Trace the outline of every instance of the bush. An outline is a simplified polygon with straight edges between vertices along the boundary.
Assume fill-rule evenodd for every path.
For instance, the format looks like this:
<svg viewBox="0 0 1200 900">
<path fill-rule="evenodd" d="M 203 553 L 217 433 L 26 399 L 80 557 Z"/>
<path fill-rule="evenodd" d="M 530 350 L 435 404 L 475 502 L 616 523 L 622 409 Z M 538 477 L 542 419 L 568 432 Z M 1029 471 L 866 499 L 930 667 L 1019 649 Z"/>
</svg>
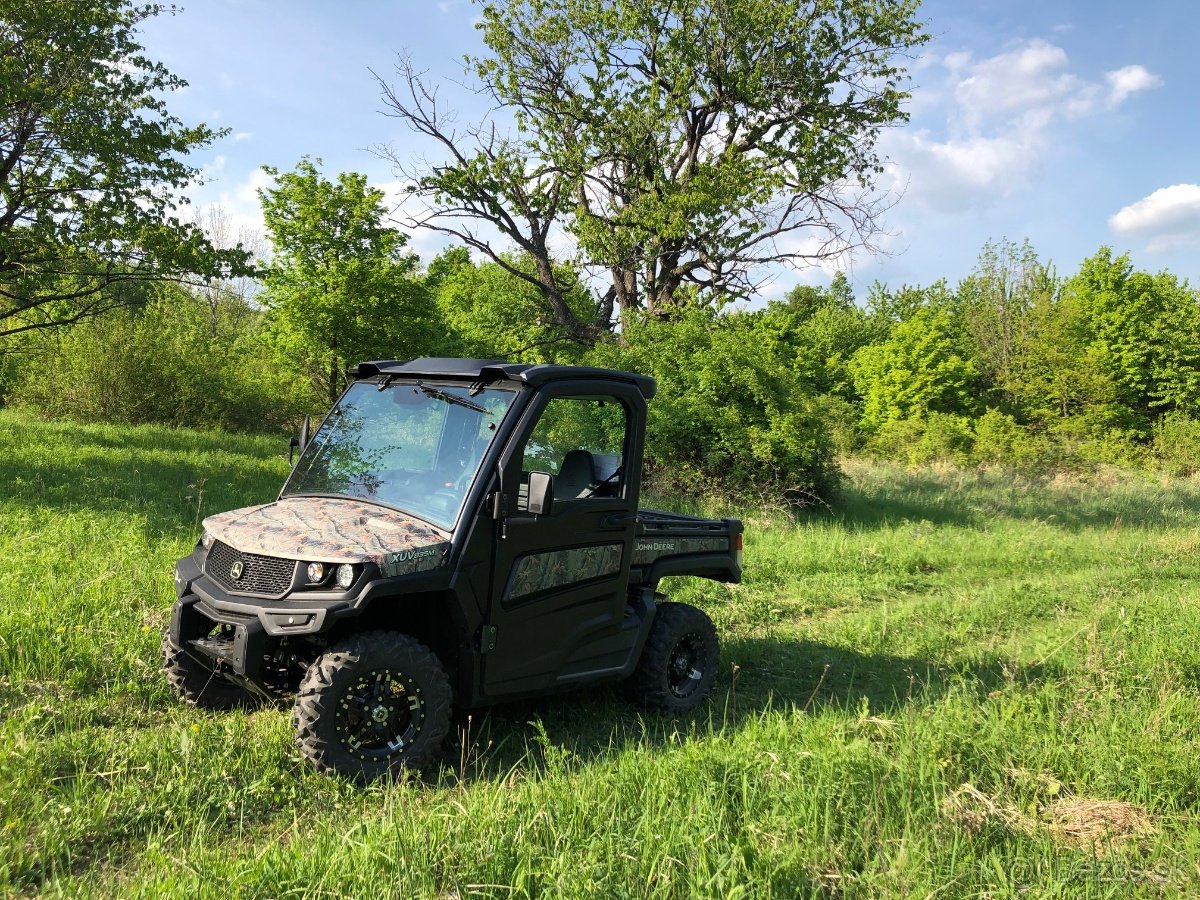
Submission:
<svg viewBox="0 0 1200 900">
<path fill-rule="evenodd" d="M 586 363 L 649 373 L 658 380 L 658 397 L 650 404 L 646 453 L 648 472 L 662 487 L 695 496 L 717 490 L 756 496 L 827 498 L 835 491 L 839 479 L 830 441 L 814 402 L 790 371 L 792 352 L 769 312 L 719 314 L 696 306 L 675 310 L 668 320 L 651 317 L 625 323 L 622 343 L 603 343 L 589 353 Z"/>
<path fill-rule="evenodd" d="M 12 390 L 11 403 L 43 417 L 132 424 L 151 423 L 241 431 L 281 430 L 319 404 L 304 378 L 286 375 L 261 337 L 259 312 L 235 297 L 214 306 L 178 288 L 166 286 L 140 311 L 122 309 L 97 317 L 58 334 L 52 359 L 29 357 Z"/>
<path fill-rule="evenodd" d="M 1050 439 L 1047 435 L 1035 432 L 1019 424 L 1012 416 L 995 409 L 990 408 L 973 423 L 974 439 L 971 456 L 973 461 L 980 464 L 1017 467 L 1026 472 L 1045 472 L 1065 467 L 1070 468 L 1070 459 L 1061 443 Z M 1075 460 L 1074 465 L 1081 465 L 1081 461 Z"/>
<path fill-rule="evenodd" d="M 865 438 L 859 427 L 860 412 L 857 406 L 844 398 L 834 394 L 822 394 L 812 399 L 812 409 L 823 423 L 828 435 L 832 448 L 838 455 L 847 456 L 863 449 Z"/>
<path fill-rule="evenodd" d="M 1143 468 L 1150 460 L 1150 450 L 1143 442 L 1143 435 L 1139 430 L 1120 427 L 1107 419 L 1099 419 L 1096 415 L 1083 414 L 1064 418 L 1050 426 L 1049 435 L 1058 448 L 1060 469 L 1086 470 L 1101 464 Z"/>
<path fill-rule="evenodd" d="M 972 444 L 972 422 L 965 417 L 946 413 L 931 413 L 924 417 L 892 420 L 880 427 L 867 443 L 867 452 L 882 458 L 907 462 L 914 465 L 935 461 L 950 461 L 961 464 L 968 461 Z"/>
<path fill-rule="evenodd" d="M 974 423 L 974 441 L 972 449 L 972 458 L 979 463 L 1012 463 L 1029 456 L 1028 451 L 1030 442 L 1025 431 L 1012 416 L 995 409 L 989 408 Z"/>
<path fill-rule="evenodd" d="M 1190 475 L 1200 472 L 1200 422 L 1180 413 L 1169 413 L 1158 420 L 1154 429 L 1153 447 L 1155 455 L 1160 464 L 1172 474 L 1182 476 Z"/>
</svg>

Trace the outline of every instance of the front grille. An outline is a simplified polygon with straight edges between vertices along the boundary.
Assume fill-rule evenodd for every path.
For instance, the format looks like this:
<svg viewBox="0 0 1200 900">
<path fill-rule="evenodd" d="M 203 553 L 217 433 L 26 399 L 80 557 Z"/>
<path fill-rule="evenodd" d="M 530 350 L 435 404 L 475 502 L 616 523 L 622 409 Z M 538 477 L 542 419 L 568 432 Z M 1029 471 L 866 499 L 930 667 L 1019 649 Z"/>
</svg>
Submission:
<svg viewBox="0 0 1200 900">
<path fill-rule="evenodd" d="M 231 592 L 263 594 L 273 596 L 281 596 L 292 587 L 297 561 L 241 552 L 220 541 L 215 541 L 209 551 L 205 564 L 205 571 L 207 575 Z M 231 570 L 238 561 L 242 564 L 241 578 L 233 579 Z"/>
</svg>

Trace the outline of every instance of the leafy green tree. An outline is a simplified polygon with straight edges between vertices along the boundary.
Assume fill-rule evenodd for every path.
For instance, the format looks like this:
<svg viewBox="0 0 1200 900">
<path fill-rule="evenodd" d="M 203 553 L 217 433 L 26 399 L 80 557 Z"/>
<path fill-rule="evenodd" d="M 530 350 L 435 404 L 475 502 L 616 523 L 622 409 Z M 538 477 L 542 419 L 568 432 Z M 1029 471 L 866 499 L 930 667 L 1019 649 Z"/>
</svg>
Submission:
<svg viewBox="0 0 1200 900">
<path fill-rule="evenodd" d="M 958 352 L 958 330 L 949 311 L 927 306 L 896 326 L 886 342 L 862 347 L 851 360 L 850 367 L 858 392 L 863 398 L 863 425 L 869 429 L 877 429 L 890 422 L 924 417 L 930 413 L 972 413 L 978 406 L 976 383 L 978 374 L 974 361 Z"/>
<path fill-rule="evenodd" d="M 954 293 L 949 288 L 945 279 L 941 279 L 926 287 L 906 285 L 894 290 L 878 282 L 873 283 L 868 291 L 867 308 L 872 319 L 881 331 L 888 333 L 898 324 L 906 322 L 923 310 L 934 309 L 948 311 L 956 321 L 958 317 L 958 304 Z"/>
<path fill-rule="evenodd" d="M 177 218 L 178 191 L 195 180 L 198 171 L 184 161 L 188 153 L 205 146 L 221 133 L 202 125 L 188 126 L 168 112 L 163 96 L 186 85 L 162 65 L 145 57 L 135 37 L 138 24 L 162 11 L 158 4 L 136 6 L 124 0 L 6 0 L 0 19 L 0 337 L 76 322 L 115 306 L 145 301 L 147 294 L 129 286 L 152 281 L 247 271 L 247 255 L 238 248 L 217 251 L 199 228 Z"/>
<path fill-rule="evenodd" d="M 849 401 L 857 397 L 849 370 L 849 361 L 860 348 L 886 337 L 887 330 L 857 305 L 849 281 L 839 272 L 828 287 L 798 286 L 790 291 L 784 301 L 768 303 L 768 314 L 780 320 L 793 354 L 792 370 L 811 393 L 833 395 Z"/>
<path fill-rule="evenodd" d="M 275 178 L 275 185 L 258 191 L 274 255 L 264 268 L 264 289 L 260 297 L 270 311 L 269 321 L 279 347 L 287 358 L 305 367 L 332 404 L 342 389 L 341 373 L 348 364 L 367 358 L 404 358 L 422 355 L 435 341 L 436 308 L 417 274 L 418 257 L 405 252 L 407 236 L 384 223 L 387 215 L 382 192 L 368 186 L 365 175 L 341 173 L 334 182 L 323 177 L 312 160 L 304 158 L 293 172 L 283 173 L 267 166 L 266 171 Z"/>
<path fill-rule="evenodd" d="M 642 312 L 626 322 L 624 341 L 601 343 L 587 353 L 587 361 L 597 365 L 629 369 L 653 375 L 658 380 L 658 394 L 649 409 L 646 455 L 651 475 L 659 484 L 693 495 L 703 495 L 715 489 L 805 499 L 830 496 L 839 478 L 828 437 L 805 386 L 790 371 L 791 347 L 777 317 L 765 312 L 731 312 L 719 315 L 709 307 L 694 304 L 674 309 L 664 318 Z"/>
<path fill-rule="evenodd" d="M 1057 296 L 1043 292 L 1035 297 L 1017 341 L 1007 384 L 1007 389 L 1023 419 L 1045 428 L 1060 420 L 1083 416 L 1099 419 L 1111 418 L 1109 409 L 1116 400 L 1116 392 L 1097 347 L 1093 346 L 1090 326 L 1078 296 L 1072 291 Z"/>
<path fill-rule="evenodd" d="M 432 261 L 427 272 L 426 283 L 433 291 L 452 348 L 445 352 L 465 357 L 515 359 L 533 362 L 574 362 L 583 350 L 563 328 L 544 314 L 539 291 L 528 281 L 513 275 L 511 270 L 531 271 L 535 265 L 531 259 L 515 254 L 503 255 L 506 265 L 487 260 L 477 265 L 470 260 L 466 248 L 458 247 L 445 251 Z M 556 266 L 560 280 L 573 285 L 564 298 L 578 319 L 586 322 L 594 312 L 592 297 L 577 275 Z"/>
<path fill-rule="evenodd" d="M 1067 282 L 1064 292 L 1076 303 L 1088 333 L 1088 349 L 1115 388 L 1116 399 L 1140 421 L 1139 429 L 1146 433 L 1153 417 L 1164 410 L 1193 411 L 1200 400 L 1200 352 L 1195 339 L 1200 321 L 1200 300 L 1195 291 L 1168 273 L 1151 274 L 1134 270 L 1127 254 L 1115 257 L 1110 248 L 1104 247 L 1082 263 L 1079 273 Z"/>
<path fill-rule="evenodd" d="M 782 304 L 792 315 L 797 322 L 805 321 L 821 310 L 831 306 L 846 308 L 854 305 L 855 301 L 852 288 L 843 272 L 838 272 L 827 287 L 808 285 L 797 285 L 788 292 Z"/>
<path fill-rule="evenodd" d="M 1163 309 L 1154 321 L 1154 339 L 1159 349 L 1155 359 L 1152 405 L 1157 409 L 1165 409 L 1189 416 L 1200 416 L 1200 292 L 1170 273 L 1160 272 L 1153 276 L 1154 290 L 1164 298 Z"/>
<path fill-rule="evenodd" d="M 973 273 L 958 285 L 957 300 L 964 327 L 982 376 L 1010 401 L 1019 386 L 1013 384 L 1014 361 L 1020 347 L 1027 342 L 1031 311 L 1036 303 L 1057 293 L 1060 285 L 1052 266 L 1040 262 L 1034 249 L 1027 239 L 1019 246 L 1008 240 L 985 243 Z"/>
<path fill-rule="evenodd" d="M 398 64 L 399 85 L 379 81 L 389 113 L 439 144 L 447 159 L 414 171 L 393 153 L 389 155 L 428 206 L 413 223 L 457 236 L 538 289 L 546 319 L 581 341 L 593 341 L 613 325 L 613 310 L 662 313 L 694 293 L 712 304 L 753 292 L 757 267 L 771 263 L 805 264 L 868 242 L 876 235 L 881 202 L 870 186 L 882 167 L 875 144 L 882 129 L 906 120 L 903 55 L 925 42 L 915 0 L 761 0 L 514 0 L 484 4 L 480 28 L 488 52 L 467 62 L 500 116 L 515 122 L 515 135 L 504 137 L 494 122 L 460 130 L 406 58 Z M 603 273 L 607 284 L 592 322 L 575 316 L 552 264 L 551 241 L 561 229 L 575 242 L 579 264 Z M 492 235 L 498 233 L 535 262 L 529 273 L 509 265 Z"/>
</svg>

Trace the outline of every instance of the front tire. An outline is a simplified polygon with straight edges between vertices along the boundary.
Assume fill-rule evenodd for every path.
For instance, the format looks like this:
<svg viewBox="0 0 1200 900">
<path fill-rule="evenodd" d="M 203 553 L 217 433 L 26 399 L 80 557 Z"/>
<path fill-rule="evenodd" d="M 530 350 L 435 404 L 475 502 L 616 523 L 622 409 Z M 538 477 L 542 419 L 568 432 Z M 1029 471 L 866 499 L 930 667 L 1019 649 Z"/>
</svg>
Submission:
<svg viewBox="0 0 1200 900">
<path fill-rule="evenodd" d="M 719 648 L 716 630 L 711 619 L 702 611 L 685 603 L 659 603 L 637 666 L 625 685 L 625 692 L 635 701 L 673 713 L 686 713 L 696 708 L 708 695 L 714 682 L 719 662 Z"/>
<path fill-rule="evenodd" d="M 292 718 L 302 754 L 322 772 L 339 774 L 364 782 L 397 775 L 402 769 L 426 767 L 437 758 L 451 723 L 451 690 L 445 670 L 433 652 L 411 637 L 399 633 L 376 631 L 355 635 L 329 648 L 309 668 L 299 687 Z"/>
<path fill-rule="evenodd" d="M 250 693 L 199 662 L 173 643 L 168 632 L 163 636 L 162 653 L 167 681 L 176 694 L 184 701 L 199 708 L 220 711 L 251 707 L 256 700 Z"/>
</svg>

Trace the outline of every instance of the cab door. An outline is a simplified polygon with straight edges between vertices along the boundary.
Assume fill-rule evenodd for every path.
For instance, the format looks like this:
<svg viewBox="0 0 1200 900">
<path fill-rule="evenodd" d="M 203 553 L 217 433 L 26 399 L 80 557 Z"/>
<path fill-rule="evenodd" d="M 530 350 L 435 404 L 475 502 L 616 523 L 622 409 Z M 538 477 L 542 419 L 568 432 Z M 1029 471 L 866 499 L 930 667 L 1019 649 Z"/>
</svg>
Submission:
<svg viewBox="0 0 1200 900">
<path fill-rule="evenodd" d="M 631 654 L 636 631 L 624 627 L 627 585 L 635 535 L 642 429 L 633 426 L 645 415 L 645 401 L 633 386 L 587 382 L 562 382 L 546 387 L 527 410 L 501 463 L 504 504 L 496 532 L 488 634 L 483 661 L 484 693 L 493 696 L 543 690 L 560 683 L 594 679 L 619 670 Z M 554 498 L 550 512 L 536 516 L 528 511 L 528 474 L 547 471 L 554 479 Z"/>
</svg>

